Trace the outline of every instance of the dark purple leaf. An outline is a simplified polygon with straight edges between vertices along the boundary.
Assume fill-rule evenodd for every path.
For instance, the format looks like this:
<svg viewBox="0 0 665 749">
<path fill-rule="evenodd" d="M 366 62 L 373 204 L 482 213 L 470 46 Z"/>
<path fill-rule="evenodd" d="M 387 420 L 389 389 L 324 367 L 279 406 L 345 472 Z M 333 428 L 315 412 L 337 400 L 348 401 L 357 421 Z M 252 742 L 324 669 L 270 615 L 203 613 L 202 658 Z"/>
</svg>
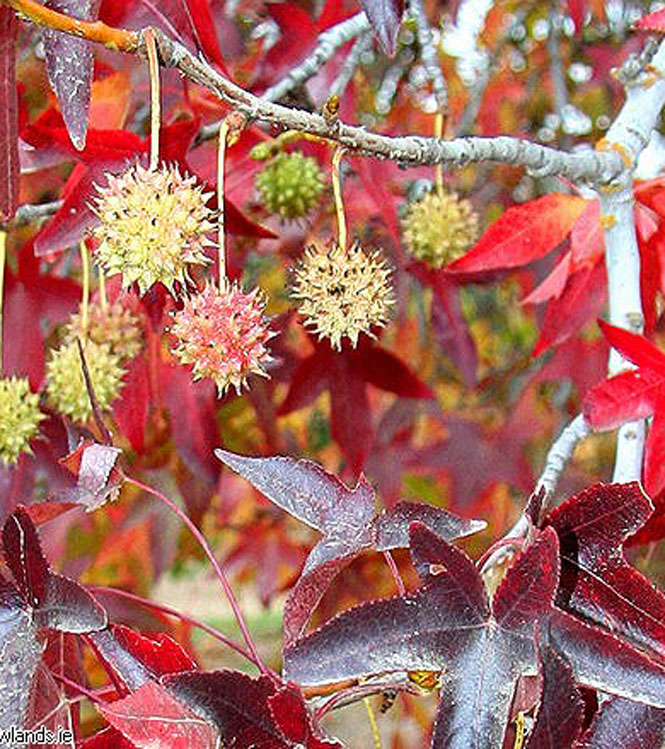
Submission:
<svg viewBox="0 0 665 749">
<path fill-rule="evenodd" d="M 397 38 L 404 8 L 404 0 L 361 0 L 361 4 L 367 15 L 377 38 L 384 52 L 390 56 L 395 54 L 397 46 Z"/>
<path fill-rule="evenodd" d="M 15 12 L 6 4 L 1 4 L 0 9 L 0 101 L 2 101 L 2 110 L 0 114 L 0 220 L 7 221 L 13 217 L 18 204 L 19 170 L 18 132 L 19 128 L 18 117 L 18 106 L 15 73 L 15 44 L 18 25 Z"/>
<path fill-rule="evenodd" d="M 313 462 L 286 457 L 255 458 L 238 455 L 222 449 L 216 449 L 215 454 L 217 458 L 242 476 L 269 499 L 290 514 L 319 531 L 348 541 L 358 535 L 358 529 L 366 534 L 368 524 L 374 516 L 374 491 L 363 477 L 353 489 L 348 489 L 341 481 Z"/>
<path fill-rule="evenodd" d="M 546 528 L 506 574 L 490 605 L 483 581 L 470 558 L 416 522 L 411 530 L 413 560 L 424 580 L 422 588 L 406 596 L 364 604 L 341 615 L 284 651 L 284 666 L 286 677 L 311 686 L 395 671 L 442 671 L 441 702 L 435 725 L 433 747 L 501 747 L 516 682 L 522 674 L 536 673 L 537 663 L 534 639 L 535 625 L 546 625 L 551 644 L 571 662 L 577 681 L 605 691 L 633 697 L 658 706 L 665 705 L 665 670 L 625 643 L 552 607 L 559 577 L 558 541 L 555 531 Z"/>
<path fill-rule="evenodd" d="M 26 603 L 33 608 L 38 608 L 46 597 L 48 579 L 51 573 L 47 562 L 42 552 L 38 537 L 34 525 L 24 509 L 19 508 L 5 521 L 2 531 L 3 554 L 7 565 Z"/>
<path fill-rule="evenodd" d="M 290 642 L 301 634 L 328 586 L 337 573 L 363 550 L 373 547 L 380 551 L 409 546 L 409 524 L 416 519 L 448 540 L 477 532 L 485 526 L 483 521 L 463 520 L 441 509 L 421 503 L 401 503 L 391 510 L 376 514 L 374 491 L 362 476 L 355 488 L 349 489 L 338 479 L 313 462 L 286 457 L 250 458 L 219 449 L 214 452 L 219 459 L 241 475 L 279 507 L 325 535 L 310 551 L 300 579 L 285 604 L 285 642 Z"/>
<path fill-rule="evenodd" d="M 596 716 L 589 731 L 581 745 L 582 749 L 654 749 L 661 749 L 665 740 L 665 710 L 621 698 L 612 698 L 603 704 Z"/>
<path fill-rule="evenodd" d="M 584 713 L 584 702 L 576 685 L 572 668 L 550 645 L 539 648 L 539 653 L 543 678 L 543 689 L 535 723 L 526 745 L 526 749 L 567 749 L 573 746 L 581 730 Z"/>
<path fill-rule="evenodd" d="M 3 550 L 6 562 L 25 601 L 33 610 L 33 617 L 37 626 L 68 632 L 82 633 L 103 629 L 107 623 L 106 613 L 102 606 L 93 598 L 91 594 L 75 581 L 52 572 L 43 555 L 35 527 L 28 513 L 22 508 L 18 508 L 6 521 L 2 531 Z"/>
<path fill-rule="evenodd" d="M 50 82 L 58 98 L 62 114 L 73 145 L 79 150 L 85 148 L 93 69 L 93 56 L 90 43 L 86 40 L 45 27 L 42 32 L 44 44 L 47 70 Z M 90 0 L 47 0 L 46 7 L 77 19 L 90 21 L 95 19 L 98 4 Z"/>
<path fill-rule="evenodd" d="M 398 548 L 404 548 L 409 546 L 409 527 L 412 522 L 419 522 L 438 535 L 447 540 L 451 540 L 469 535 L 482 531 L 487 525 L 485 521 L 479 520 L 464 520 L 440 508 L 425 503 L 407 502 L 400 502 L 391 509 L 383 512 L 375 520 L 376 533 L 375 550 L 380 551 Z"/>
<path fill-rule="evenodd" d="M 652 513 L 652 504 L 636 482 L 624 485 L 596 485 L 570 498 L 548 515 L 543 523 L 556 529 L 560 541 L 562 568 L 561 582 L 556 604 L 659 654 L 661 659 L 665 659 L 665 596 L 645 577 L 627 563 L 622 549 L 625 539 L 641 527 Z"/>
<path fill-rule="evenodd" d="M 107 670 L 114 674 L 130 691 L 135 691 L 153 679 L 154 674 L 145 666 L 120 643 L 109 628 L 89 634 L 88 639 L 94 647 L 95 651 Z"/>
<path fill-rule="evenodd" d="M 359 551 L 355 550 L 347 556 L 339 555 L 328 561 L 320 564 L 309 572 L 301 575 L 289 594 L 284 606 L 283 619 L 283 627 L 284 647 L 288 647 L 303 635 L 306 627 L 319 603 L 330 585 L 335 578 L 357 555 Z"/>
<path fill-rule="evenodd" d="M 266 675 L 253 680 L 245 674 L 228 670 L 205 672 L 193 672 L 178 674 L 164 678 L 163 682 L 175 695 L 195 712 L 209 720 L 216 726 L 226 749 L 243 749 L 254 745 L 274 749 L 294 747 L 296 742 L 288 740 L 277 726 L 269 707 L 268 700 L 276 691 L 275 685 Z"/>
</svg>

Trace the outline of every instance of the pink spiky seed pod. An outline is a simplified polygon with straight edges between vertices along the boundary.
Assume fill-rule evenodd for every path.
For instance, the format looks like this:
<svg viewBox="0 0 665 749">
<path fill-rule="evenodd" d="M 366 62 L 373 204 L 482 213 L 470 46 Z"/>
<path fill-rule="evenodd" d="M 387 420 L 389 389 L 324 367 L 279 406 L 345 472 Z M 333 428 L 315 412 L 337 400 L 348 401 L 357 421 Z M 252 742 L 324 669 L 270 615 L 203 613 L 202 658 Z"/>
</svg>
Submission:
<svg viewBox="0 0 665 749">
<path fill-rule="evenodd" d="M 267 343 L 275 334 L 269 330 L 264 314 L 266 299 L 258 289 L 245 293 L 234 283 L 225 282 L 221 290 L 209 281 L 201 292 L 186 299 L 183 308 L 175 314 L 171 332 L 177 340 L 174 353 L 181 363 L 192 366 L 193 379 L 209 378 L 215 382 L 220 398 L 232 385 L 239 395 L 251 374 L 268 377 L 265 366 L 271 359 Z"/>
<path fill-rule="evenodd" d="M 213 213 L 206 205 L 212 193 L 204 193 L 194 177 L 183 177 L 175 165 L 162 165 L 156 170 L 145 169 L 138 163 L 119 176 L 107 174 L 108 187 L 97 187 L 98 194 L 93 209 L 101 223 L 94 230 L 94 235 L 101 241 L 94 258 L 110 274 L 121 273 L 124 287 L 137 283 L 142 295 L 156 282 L 160 282 L 172 291 L 175 281 L 185 284 L 188 280 L 187 264 L 208 264 L 205 247 L 213 245 L 206 235 L 216 227 L 212 222 Z"/>
</svg>

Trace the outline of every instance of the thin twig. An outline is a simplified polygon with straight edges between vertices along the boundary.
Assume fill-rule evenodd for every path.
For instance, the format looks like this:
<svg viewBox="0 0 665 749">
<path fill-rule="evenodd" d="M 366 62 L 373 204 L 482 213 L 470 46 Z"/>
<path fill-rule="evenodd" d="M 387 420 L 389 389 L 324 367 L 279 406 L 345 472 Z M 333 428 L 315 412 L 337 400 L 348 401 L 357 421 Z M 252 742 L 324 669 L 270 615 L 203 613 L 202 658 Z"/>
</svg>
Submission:
<svg viewBox="0 0 665 749">
<path fill-rule="evenodd" d="M 139 45 L 139 38 L 137 33 L 133 31 L 111 27 L 99 21 L 92 22 L 80 20 L 55 11 L 33 0 L 4 0 L 5 3 L 38 25 L 61 31 L 74 36 L 102 44 L 111 50 L 127 52 L 136 52 Z"/>
<path fill-rule="evenodd" d="M 218 233 L 218 268 L 219 276 L 218 283 L 220 292 L 223 292 L 226 284 L 226 261 L 225 238 L 225 217 L 224 192 L 225 158 L 229 128 L 229 124 L 227 119 L 222 121 L 219 129 L 218 146 L 217 175 Z"/>
<path fill-rule="evenodd" d="M 196 539 L 210 561 L 227 598 L 246 643 L 252 660 L 264 674 L 269 675 L 270 673 L 260 656 L 245 621 L 241 610 L 234 593 L 217 559 L 205 538 L 190 518 L 175 502 L 158 490 L 130 476 L 124 476 L 128 482 L 157 498 L 173 511 L 182 521 Z"/>
<path fill-rule="evenodd" d="M 566 426 L 550 448 L 547 454 L 544 468 L 536 484 L 535 490 L 536 494 L 541 488 L 545 488 L 545 503 L 554 494 L 559 478 L 567 463 L 571 458 L 578 443 L 587 437 L 590 433 L 590 429 L 582 414 L 579 414 Z"/>
<path fill-rule="evenodd" d="M 354 75 L 361 62 L 363 55 L 372 48 L 373 40 L 373 32 L 367 31 L 360 36 L 356 41 L 344 62 L 341 70 L 331 87 L 331 94 L 339 96 L 343 94 Z"/>
<path fill-rule="evenodd" d="M 26 204 L 20 205 L 11 221 L 7 223 L 13 227 L 21 226 L 30 223 L 34 220 L 49 217 L 56 213 L 62 206 L 64 201 L 59 200 L 51 202 L 38 204 Z"/>
<path fill-rule="evenodd" d="M 343 45 L 369 30 L 370 26 L 365 12 L 360 12 L 355 15 L 329 28 L 320 35 L 316 46 L 312 52 L 304 61 L 294 68 L 279 82 L 266 90 L 262 98 L 268 101 L 278 101 L 293 89 L 303 84 L 318 73 L 323 67 Z"/>
<path fill-rule="evenodd" d="M 531 173 L 540 177 L 558 175 L 576 182 L 587 181 L 599 184 L 610 184 L 623 173 L 625 166 L 620 153 L 613 149 L 602 151 L 567 152 L 515 137 L 503 136 L 487 138 L 469 137 L 447 140 L 417 136 L 386 136 L 366 131 L 363 127 L 351 126 L 338 121 L 331 126 L 322 115 L 279 105 L 256 96 L 230 81 L 204 61 L 156 28 L 154 33 L 163 65 L 176 68 L 189 79 L 206 87 L 250 119 L 262 120 L 284 128 L 297 130 L 333 140 L 358 155 L 388 159 L 404 165 L 432 165 L 440 162 L 457 168 L 470 163 L 487 161 L 524 166 Z M 65 32 L 110 45 L 106 37 L 89 33 L 88 25 L 50 10 L 49 18 L 56 16 L 49 25 Z M 12 6 L 22 11 L 43 8 L 31 0 L 11 0 Z M 122 49 L 146 55 L 145 44 Z"/>
<path fill-rule="evenodd" d="M 253 661 L 252 655 L 246 650 L 215 628 L 196 618 L 181 612 L 169 606 L 142 597 L 138 595 L 125 590 L 103 586 L 92 585 L 87 587 L 92 591 L 115 595 L 135 602 L 147 607 L 155 609 L 188 623 L 206 632 L 248 660 Z"/>
</svg>

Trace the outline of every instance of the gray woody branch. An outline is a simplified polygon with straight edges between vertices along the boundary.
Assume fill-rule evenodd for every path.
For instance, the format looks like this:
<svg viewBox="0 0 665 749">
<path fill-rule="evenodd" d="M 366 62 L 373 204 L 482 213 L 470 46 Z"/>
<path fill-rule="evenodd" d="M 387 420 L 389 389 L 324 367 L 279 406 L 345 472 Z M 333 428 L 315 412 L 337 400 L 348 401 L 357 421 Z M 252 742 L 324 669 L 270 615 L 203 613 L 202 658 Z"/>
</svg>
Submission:
<svg viewBox="0 0 665 749">
<path fill-rule="evenodd" d="M 625 167 L 620 154 L 615 151 L 589 151 L 570 153 L 511 136 L 483 137 L 465 137 L 448 141 L 431 137 L 413 136 L 386 136 L 370 132 L 361 127 L 348 125 L 341 122 L 330 124 L 319 114 L 289 108 L 254 95 L 227 79 L 191 53 L 182 45 L 156 29 L 155 36 L 163 65 L 176 68 L 187 78 L 208 88 L 238 111 L 247 115 L 250 119 L 263 121 L 288 129 L 293 129 L 331 139 L 357 154 L 392 160 L 401 164 L 414 166 L 441 163 L 450 167 L 459 167 L 469 163 L 492 161 L 523 166 L 534 176 L 559 175 L 575 182 L 590 182 L 596 184 L 609 184 L 622 174 Z"/>
<path fill-rule="evenodd" d="M 262 98 L 269 101 L 278 101 L 290 91 L 304 83 L 319 72 L 324 65 L 332 58 L 336 51 L 349 41 L 359 36 L 369 29 L 370 25 L 365 13 L 361 12 L 335 25 L 321 34 L 314 50 L 302 63 L 291 70 L 283 80 L 266 90 Z"/>
</svg>

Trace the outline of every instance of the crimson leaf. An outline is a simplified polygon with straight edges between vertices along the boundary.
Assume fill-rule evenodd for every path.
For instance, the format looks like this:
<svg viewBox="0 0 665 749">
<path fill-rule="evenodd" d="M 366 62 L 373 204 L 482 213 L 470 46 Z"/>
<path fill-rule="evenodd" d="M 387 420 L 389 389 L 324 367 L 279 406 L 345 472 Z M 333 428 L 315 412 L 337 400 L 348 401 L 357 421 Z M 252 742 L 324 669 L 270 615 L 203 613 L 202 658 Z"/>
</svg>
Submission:
<svg viewBox="0 0 665 749">
<path fill-rule="evenodd" d="M 14 10 L 3 3 L 0 7 L 0 101 L 4 102 L 0 116 L 0 219 L 9 220 L 14 216 L 18 202 L 19 164 L 18 137 L 18 108 L 15 73 L 15 43 L 18 26 Z"/>
<path fill-rule="evenodd" d="M 533 633 L 538 624 L 547 630 L 550 644 L 570 661 L 577 681 L 602 690 L 627 696 L 658 706 L 665 705 L 665 669 L 617 638 L 585 624 L 552 606 L 559 579 L 558 539 L 551 527 L 542 532 L 507 573 L 490 604 L 483 581 L 470 558 L 416 522 L 411 529 L 413 560 L 425 582 L 418 591 L 401 597 L 364 604 L 342 614 L 284 652 L 285 676 L 311 686 L 394 671 L 444 671 L 439 710 L 432 739 L 434 747 L 500 747 L 516 683 L 521 674 L 536 673 L 537 659 Z"/>
<path fill-rule="evenodd" d="M 100 703 L 99 710 L 113 727 L 140 749 L 149 749 L 153 747 L 162 746 L 172 749 L 214 749 L 218 744 L 217 732 L 209 722 L 199 717 L 179 701 L 161 685 L 155 682 L 147 682 L 135 692 L 122 699 L 109 703 Z"/>
</svg>

